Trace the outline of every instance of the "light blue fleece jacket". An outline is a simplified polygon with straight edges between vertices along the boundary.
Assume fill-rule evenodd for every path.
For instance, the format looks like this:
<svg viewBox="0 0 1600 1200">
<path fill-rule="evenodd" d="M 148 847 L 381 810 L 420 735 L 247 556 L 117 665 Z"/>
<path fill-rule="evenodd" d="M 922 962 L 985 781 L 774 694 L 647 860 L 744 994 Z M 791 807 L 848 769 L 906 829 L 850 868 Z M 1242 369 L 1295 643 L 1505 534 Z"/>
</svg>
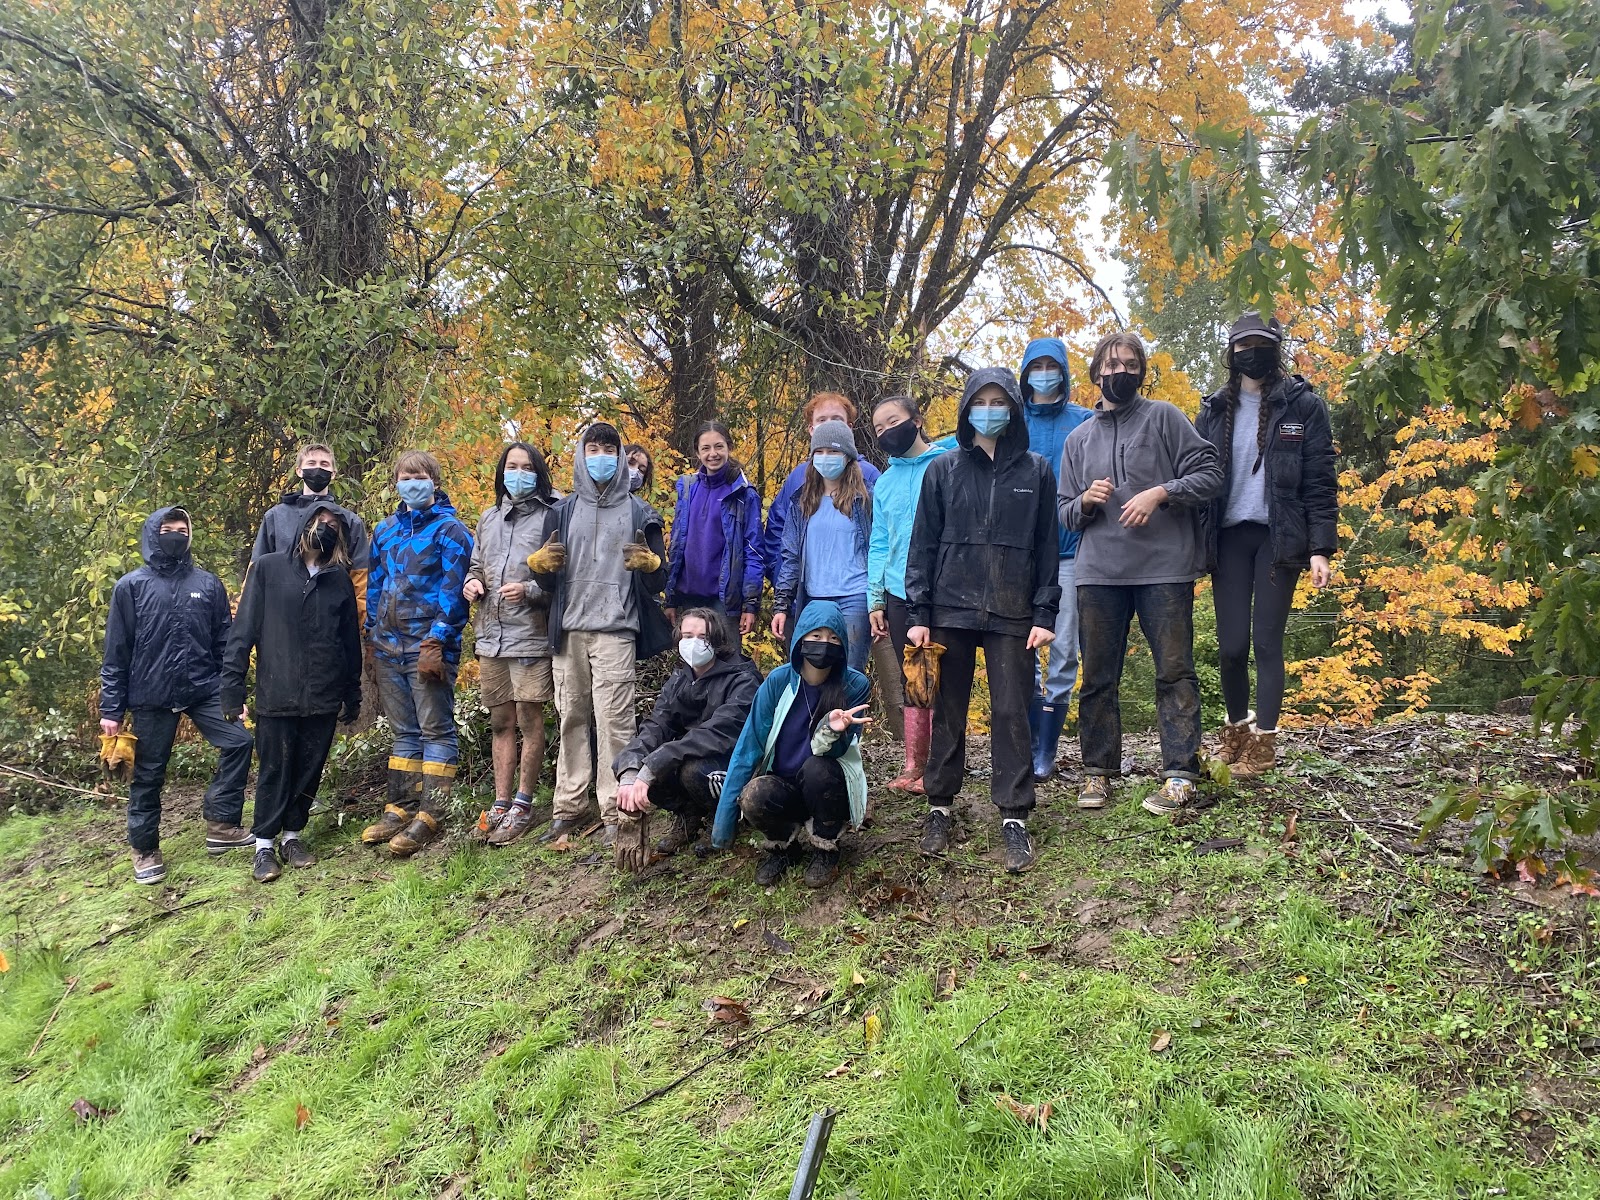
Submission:
<svg viewBox="0 0 1600 1200">
<path fill-rule="evenodd" d="M 906 595 L 905 575 L 913 528 L 924 475 L 929 465 L 945 452 L 958 446 L 953 433 L 931 444 L 925 452 L 916 457 L 890 458 L 888 467 L 873 486 L 873 519 L 867 566 L 868 610 L 884 607 L 886 593 L 904 599 Z"/>
</svg>

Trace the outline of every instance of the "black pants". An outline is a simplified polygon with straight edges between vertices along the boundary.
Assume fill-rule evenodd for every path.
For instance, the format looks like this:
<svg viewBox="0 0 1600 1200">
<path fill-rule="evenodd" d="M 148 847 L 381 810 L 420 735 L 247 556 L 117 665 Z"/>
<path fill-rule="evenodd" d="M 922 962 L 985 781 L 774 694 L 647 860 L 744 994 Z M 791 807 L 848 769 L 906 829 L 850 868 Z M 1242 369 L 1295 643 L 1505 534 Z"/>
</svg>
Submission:
<svg viewBox="0 0 1600 1200">
<path fill-rule="evenodd" d="M 978 648 L 983 648 L 991 702 L 991 799 L 1006 817 L 1024 818 L 1036 805 L 1028 718 L 1036 656 L 1026 648 L 1026 637 L 937 626 L 932 631 L 933 640 L 947 647 L 940 660 L 940 681 L 934 704 L 931 746 L 923 780 L 930 806 L 948 806 L 961 787 L 965 772 L 968 711 Z"/>
<path fill-rule="evenodd" d="M 1198 779 L 1201 724 L 1199 688 L 1193 661 L 1193 587 L 1191 583 L 1116 586 L 1080 585 L 1077 590 L 1081 649 L 1080 742 L 1086 774 L 1115 777 L 1121 770 L 1120 686 L 1132 618 L 1136 614 L 1155 661 L 1156 704 L 1164 777 Z"/>
<path fill-rule="evenodd" d="M 135 851 L 148 854 L 158 849 L 160 837 L 161 794 L 180 717 L 187 714 L 201 734 L 219 753 L 219 764 L 203 799 L 204 819 L 238 826 L 242 821 L 244 790 L 249 770 L 253 739 L 241 722 L 228 722 L 222 715 L 219 696 L 213 696 L 185 710 L 139 709 L 133 712 L 133 731 L 136 735 L 135 758 L 128 805 L 128 842 Z"/>
<path fill-rule="evenodd" d="M 252 832 L 256 838 L 272 838 L 282 831 L 303 831 L 309 817 L 335 733 L 337 713 L 300 717 L 256 717 L 258 768 Z"/>
<path fill-rule="evenodd" d="M 719 800 L 728 765 L 728 759 L 692 758 L 684 761 L 676 770 L 650 782 L 648 792 L 651 805 L 687 818 L 703 820 L 709 816 Z"/>
<path fill-rule="evenodd" d="M 796 777 L 791 779 L 775 774 L 762 775 L 748 783 L 738 799 L 744 817 L 769 843 L 780 846 L 789 845 L 801 836 L 809 821 L 812 843 L 826 843 L 830 849 L 842 832 L 849 816 L 848 786 L 842 765 L 837 759 L 812 755 L 807 758 Z"/>
<path fill-rule="evenodd" d="M 1256 675 L 1256 708 L 1258 728 L 1276 730 L 1285 688 L 1284 636 L 1300 570 L 1274 562 L 1266 523 L 1244 522 L 1219 530 L 1217 563 L 1213 578 L 1213 596 L 1216 614 L 1221 685 L 1230 723 L 1243 720 L 1249 710 L 1249 659 L 1253 641 Z"/>
</svg>

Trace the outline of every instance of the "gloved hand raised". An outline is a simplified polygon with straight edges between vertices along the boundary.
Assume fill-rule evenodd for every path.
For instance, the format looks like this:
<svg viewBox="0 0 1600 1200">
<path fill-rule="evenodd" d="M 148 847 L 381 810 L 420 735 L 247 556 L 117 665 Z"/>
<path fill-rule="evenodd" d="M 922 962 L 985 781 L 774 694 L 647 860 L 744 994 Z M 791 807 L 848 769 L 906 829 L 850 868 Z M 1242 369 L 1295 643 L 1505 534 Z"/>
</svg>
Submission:
<svg viewBox="0 0 1600 1200">
<path fill-rule="evenodd" d="M 633 541 L 624 544 L 623 549 L 624 566 L 629 570 L 636 572 L 653 572 L 659 569 L 661 564 L 660 556 L 651 550 L 646 543 L 643 531 L 636 531 Z"/>
<path fill-rule="evenodd" d="M 560 541 L 559 531 L 551 533 L 544 545 L 526 559 L 529 570 L 542 574 L 555 574 L 563 570 L 566 564 L 566 550 Z"/>
</svg>

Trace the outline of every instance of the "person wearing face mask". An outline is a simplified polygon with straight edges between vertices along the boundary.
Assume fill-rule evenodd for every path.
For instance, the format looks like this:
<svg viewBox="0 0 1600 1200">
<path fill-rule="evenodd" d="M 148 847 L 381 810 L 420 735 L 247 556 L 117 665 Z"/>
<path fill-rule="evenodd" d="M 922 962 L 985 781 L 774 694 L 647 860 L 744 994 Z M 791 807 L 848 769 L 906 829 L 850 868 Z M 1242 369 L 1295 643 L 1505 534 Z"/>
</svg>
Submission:
<svg viewBox="0 0 1600 1200">
<path fill-rule="evenodd" d="M 283 864 L 304 870 L 318 861 L 302 838 L 339 720 L 353 724 L 361 707 L 362 650 L 355 592 L 349 573 L 349 536 L 336 504 L 313 504 L 295 547 L 260 558 L 249 573 L 223 657 L 220 702 L 226 719 L 236 722 L 243 713 L 252 650 L 255 657 L 254 717 L 258 764 L 252 831 L 255 847 L 253 877 L 264 884 L 280 877 Z"/>
<path fill-rule="evenodd" d="M 722 614 L 709 606 L 682 610 L 677 627 L 680 666 L 668 677 L 650 714 L 611 765 L 619 783 L 617 802 L 622 821 L 635 819 L 657 808 L 669 813 L 672 822 L 654 850 L 667 856 L 694 842 L 716 807 L 733 750 L 762 681 L 758 668 L 741 654 Z"/>
<path fill-rule="evenodd" d="M 1079 534 L 1062 526 L 1058 532 L 1058 581 L 1061 597 L 1053 640 L 1048 647 L 1046 665 L 1035 670 L 1034 695 L 1029 712 L 1033 767 L 1036 781 L 1045 781 L 1054 774 L 1059 742 L 1076 682 L 1079 657 L 1075 577 L 1075 563 Z M 1024 351 L 1020 372 L 1024 419 L 1028 432 L 1030 450 L 1044 458 L 1054 474 L 1067 436 L 1092 415 L 1088 409 L 1071 402 L 1067 352 L 1059 338 L 1048 337 L 1031 340 Z"/>
<path fill-rule="evenodd" d="M 1154 659 L 1163 784 L 1141 802 L 1148 812 L 1174 816 L 1196 801 L 1201 729 L 1200 694 L 1193 661 L 1193 585 L 1205 566 L 1197 516 L 1224 488 L 1224 474 L 1215 449 L 1175 406 L 1140 395 L 1148 367 L 1144 345 L 1135 333 L 1114 333 L 1100 340 L 1089 368 L 1102 393 L 1093 418 L 1070 433 L 1063 450 L 1058 487 L 1061 524 L 1081 532 L 1076 571 L 1083 674 L 1079 712 L 1080 742 L 1085 772 L 1076 803 L 1087 810 L 1105 807 L 1122 761 L 1119 690 L 1131 621 L 1136 614 Z"/>
<path fill-rule="evenodd" d="M 871 686 L 866 676 L 846 665 L 847 626 L 843 612 L 831 601 L 812 601 L 799 614 L 788 662 L 774 669 L 762 684 L 737 741 L 720 794 L 712 834 L 712 846 L 723 850 L 732 845 L 740 815 L 760 834 L 767 856 L 754 873 L 757 886 L 772 886 L 795 864 L 798 849 L 810 847 L 803 881 L 810 887 L 823 887 L 837 877 L 840 861 L 839 840 L 847 825 L 859 829 L 866 810 L 867 784 L 859 743 Z"/>
<path fill-rule="evenodd" d="M 784 533 L 794 499 L 808 479 L 811 466 L 809 457 L 791 470 L 769 508 L 764 536 L 764 557 L 768 579 L 775 588 L 782 561 Z M 858 411 L 854 403 L 842 393 L 826 391 L 813 394 L 799 414 L 807 436 L 825 421 L 840 421 L 853 430 L 858 417 Z M 875 485 L 879 473 L 872 463 L 858 460 L 858 465 L 868 489 Z"/>
<path fill-rule="evenodd" d="M 942 454 L 957 444 L 954 434 L 931 444 L 923 431 L 923 416 L 914 398 L 893 395 L 880 400 L 871 414 L 878 443 L 889 465 L 873 487 L 873 515 L 868 557 L 868 602 L 872 636 L 876 642 L 887 638 L 893 650 L 893 670 L 900 672 L 910 622 L 906 596 L 906 565 L 923 478 L 929 466 Z M 905 765 L 902 773 L 887 785 L 890 789 L 919 795 L 924 793 L 923 776 L 928 756 L 932 725 L 932 709 L 903 708 Z"/>
<path fill-rule="evenodd" d="M 853 670 L 864 670 L 871 638 L 867 601 L 867 566 L 871 521 L 871 495 L 859 465 L 855 440 L 850 428 L 841 421 L 824 421 L 812 433 L 812 458 L 804 484 L 796 495 L 784 529 L 782 559 L 775 587 L 775 612 L 771 626 L 772 635 L 783 642 L 799 611 L 812 599 L 827 599 L 839 606 L 848 628 L 848 663 Z"/>
<path fill-rule="evenodd" d="M 394 734 L 388 774 L 388 800 L 380 819 L 361 833 L 363 844 L 387 844 L 392 855 L 406 858 L 440 836 L 458 763 L 458 737 L 454 711 L 454 687 L 469 604 L 463 594 L 472 553 L 472 538 L 441 487 L 439 462 L 426 451 L 408 451 L 397 458 L 394 475 L 399 504 L 377 527 L 373 542 L 364 631 L 374 656 L 380 704 Z"/>
<path fill-rule="evenodd" d="M 583 826 L 589 786 L 594 785 L 607 847 L 615 844 L 617 824 L 617 782 L 611 766 L 635 733 L 635 664 L 671 648 L 675 640 L 658 600 L 666 580 L 663 521 L 653 508 L 632 494 L 620 435 L 612 425 L 598 421 L 582 431 L 574 465 L 574 492 L 554 506 L 544 521 L 541 545 L 527 560 L 539 587 L 551 596 L 548 623 L 560 734 L 552 822 L 542 839 L 549 841 L 574 833 Z"/>
<path fill-rule="evenodd" d="M 1020 387 L 1010 369 L 995 367 L 973 371 L 963 390 L 957 433 L 959 449 L 934 461 L 924 476 L 907 563 L 908 641 L 915 646 L 943 644 L 930 754 L 923 780 L 929 808 L 920 849 L 927 854 L 944 853 L 952 834 L 953 804 L 965 774 L 967 719 L 977 651 L 983 649 L 991 701 L 991 798 L 1001 817 L 1002 858 L 1006 871 L 1014 874 L 1032 866 L 1036 852 L 1025 824 L 1036 801 L 1027 715 L 1037 650 L 1052 641 L 1059 600 L 1056 521 L 1050 465 L 1029 450 Z"/>
<path fill-rule="evenodd" d="M 753 631 L 760 606 L 763 577 L 761 499 L 731 452 L 732 434 L 724 423 L 714 420 L 703 423 L 695 434 L 695 452 L 701 466 L 697 473 L 679 477 L 668 564 L 666 596 L 668 618 L 675 619 L 677 609 L 700 607 L 715 608 L 737 624 L 741 637 Z"/>
<path fill-rule="evenodd" d="M 161 793 L 180 717 L 186 715 L 219 754 L 218 766 L 203 799 L 207 854 L 216 855 L 255 844 L 252 835 L 241 824 L 253 740 L 246 728 L 225 718 L 220 701 L 222 658 L 231 623 L 229 598 L 220 578 L 195 566 L 190 551 L 191 521 L 187 510 L 168 506 L 149 515 L 140 534 L 144 565 L 118 579 L 112 594 L 105 637 L 99 704 L 102 732 L 113 737 L 122 732 L 130 713 L 137 740 L 126 814 L 134 877 L 139 884 L 158 884 L 167 874 L 160 848 Z"/>
<path fill-rule="evenodd" d="M 480 700 L 490 717 L 495 798 L 489 810 L 481 815 L 470 839 L 502 847 L 522 836 L 532 824 L 532 806 L 545 750 L 545 705 L 554 699 L 553 671 L 547 624 L 548 595 L 539 588 L 526 562 L 539 547 L 547 514 L 557 501 L 544 455 L 528 443 L 517 441 L 504 447 L 495 470 L 495 504 L 479 517 L 463 598 L 477 605 L 474 621 L 475 647 L 479 662 Z"/>
<path fill-rule="evenodd" d="M 652 456 L 647 448 L 637 443 L 630 443 L 624 446 L 624 453 L 626 457 L 630 492 L 639 495 L 648 502 L 654 488 L 654 469 Z"/>
<path fill-rule="evenodd" d="M 1247 311 L 1230 329 L 1226 358 L 1228 383 L 1205 400 L 1196 423 L 1198 431 L 1219 449 L 1227 487 L 1205 510 L 1206 557 L 1213 579 L 1222 690 L 1227 709 L 1220 754 L 1236 778 L 1250 778 L 1272 768 L 1285 680 L 1283 641 L 1299 575 L 1309 567 L 1313 584 L 1322 589 L 1332 580 L 1330 560 L 1337 547 L 1338 496 L 1334 446 L 1327 406 L 1303 377 L 1286 372 L 1282 361 L 1283 330 L 1278 320 Z M 1251 711 L 1249 667 L 1254 644 L 1257 706 Z"/>
<path fill-rule="evenodd" d="M 331 501 L 330 489 L 337 472 L 333 451 L 325 444 L 313 443 L 301 446 L 296 457 L 296 477 L 299 487 L 284 491 L 278 503 L 269 508 L 263 517 L 251 553 L 252 565 L 266 554 L 292 550 L 297 546 L 312 507 L 318 504 L 333 504 L 347 532 L 350 576 L 356 591 L 358 605 L 364 618 L 366 577 L 370 559 L 370 538 L 367 525 L 359 515 Z"/>
</svg>

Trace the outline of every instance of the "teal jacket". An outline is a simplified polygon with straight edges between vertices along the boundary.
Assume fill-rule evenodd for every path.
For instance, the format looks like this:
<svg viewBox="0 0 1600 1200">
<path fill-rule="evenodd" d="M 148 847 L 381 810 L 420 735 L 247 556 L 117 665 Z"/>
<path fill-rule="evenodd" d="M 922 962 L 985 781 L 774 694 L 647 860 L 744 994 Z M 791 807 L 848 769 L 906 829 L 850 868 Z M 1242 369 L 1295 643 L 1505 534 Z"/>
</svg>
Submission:
<svg viewBox="0 0 1600 1200">
<path fill-rule="evenodd" d="M 868 610 L 884 607 L 886 593 L 905 599 L 905 573 L 922 480 L 928 466 L 944 452 L 958 445 L 954 434 L 931 444 L 928 450 L 916 457 L 889 458 L 889 466 L 873 487 L 873 517 L 868 556 Z"/>
<path fill-rule="evenodd" d="M 720 794 L 712 831 L 713 846 L 726 849 L 733 841 L 739 817 L 738 797 L 752 779 L 770 770 L 778 733 L 800 688 L 800 669 L 798 649 L 803 636 L 825 625 L 847 644 L 847 628 L 841 609 L 832 601 L 813 601 L 804 608 L 795 627 L 789 663 L 775 668 L 762 684 L 735 747 Z M 852 726 L 846 733 L 835 733 L 827 721 L 827 713 L 819 713 L 812 737 L 812 754 L 839 759 L 846 778 L 851 827 L 858 827 L 865 816 L 867 784 L 859 743 L 859 726 Z M 845 695 L 843 707 L 850 708 L 866 703 L 871 692 L 867 676 L 842 664 L 836 669 L 841 672 Z"/>
</svg>

